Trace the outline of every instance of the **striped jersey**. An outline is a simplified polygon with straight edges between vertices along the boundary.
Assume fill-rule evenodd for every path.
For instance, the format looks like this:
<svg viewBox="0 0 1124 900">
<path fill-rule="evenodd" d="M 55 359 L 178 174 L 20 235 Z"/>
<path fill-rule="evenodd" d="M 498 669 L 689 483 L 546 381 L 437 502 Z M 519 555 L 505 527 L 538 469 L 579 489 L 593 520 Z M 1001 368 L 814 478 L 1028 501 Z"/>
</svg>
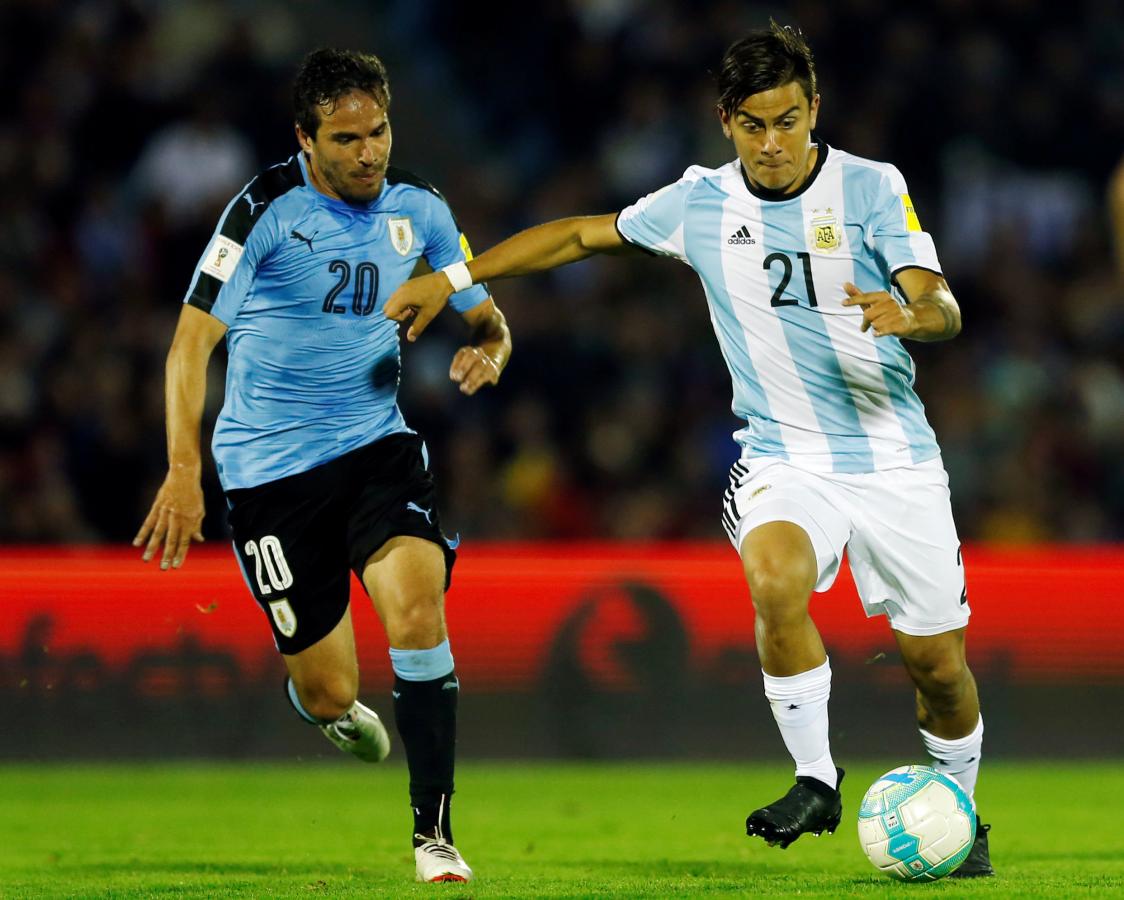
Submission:
<svg viewBox="0 0 1124 900">
<path fill-rule="evenodd" d="M 327 196 L 311 185 L 302 153 L 258 175 L 229 203 L 199 263 L 184 301 L 212 315 L 227 325 L 228 362 L 224 402 L 211 443 L 221 483 L 226 490 L 251 487 L 311 469 L 389 434 L 409 431 L 397 405 L 400 353 L 397 324 L 380 314 L 388 296 L 408 278 L 421 257 L 435 270 L 472 257 L 447 203 L 431 186 L 402 170 L 389 167 L 381 193 L 373 202 L 357 206 Z M 486 286 L 478 285 L 452 296 L 451 305 L 462 313 L 489 298 Z"/>
<path fill-rule="evenodd" d="M 733 410 L 746 424 L 734 434 L 745 458 L 771 455 L 816 472 L 864 473 L 914 464 L 939 456 L 939 449 L 914 388 L 914 363 L 898 338 L 861 332 L 862 308 L 842 306 L 847 280 L 864 292 L 885 290 L 904 303 L 893 276 L 910 266 L 941 272 L 931 236 L 921 229 L 901 174 L 892 165 L 860 158 L 818 142 L 818 158 L 808 180 L 794 193 L 771 199 L 749 184 L 738 159 L 717 169 L 691 167 L 677 182 L 643 198 L 620 213 L 617 226 L 625 240 L 658 254 L 671 256 L 693 267 L 703 285 L 715 333 L 733 381 Z"/>
</svg>

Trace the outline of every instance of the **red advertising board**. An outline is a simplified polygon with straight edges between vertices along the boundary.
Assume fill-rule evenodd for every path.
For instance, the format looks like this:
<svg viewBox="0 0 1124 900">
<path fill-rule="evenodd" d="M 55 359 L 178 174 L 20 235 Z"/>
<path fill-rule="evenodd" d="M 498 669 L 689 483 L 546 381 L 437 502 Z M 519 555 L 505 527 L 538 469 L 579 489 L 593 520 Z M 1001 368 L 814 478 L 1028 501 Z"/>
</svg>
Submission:
<svg viewBox="0 0 1124 900">
<path fill-rule="evenodd" d="M 597 673 L 604 684 L 628 687 L 611 649 L 650 626 L 635 600 L 637 588 L 656 598 L 683 627 L 692 670 L 711 670 L 731 648 L 743 651 L 753 646 L 753 614 L 736 555 L 722 544 L 482 544 L 463 547 L 446 607 L 458 670 L 480 690 L 517 691 L 536 682 L 551 644 L 580 611 L 580 651 L 588 671 Z M 139 653 L 171 648 L 186 642 L 234 655 L 249 673 L 270 663 L 274 651 L 265 618 L 251 599 L 229 548 L 194 548 L 183 570 L 162 573 L 154 564 L 143 565 L 132 548 L 0 549 L 0 658 L 17 661 L 5 669 L 18 677 L 20 657 L 31 641 L 48 654 L 69 655 L 94 652 L 107 667 L 122 666 Z M 1006 549 L 970 547 L 964 550 L 972 617 L 968 652 L 973 663 L 1000 655 L 1011 678 L 1024 682 L 1124 683 L 1124 607 L 1120 602 L 1124 550 L 1117 548 L 1064 548 Z M 846 568 L 832 589 L 813 600 L 813 615 L 834 655 L 868 659 L 894 647 L 885 619 L 865 619 Z M 360 659 L 366 683 L 377 683 L 389 677 L 385 638 L 360 586 L 353 582 L 353 612 L 360 634 Z"/>
</svg>

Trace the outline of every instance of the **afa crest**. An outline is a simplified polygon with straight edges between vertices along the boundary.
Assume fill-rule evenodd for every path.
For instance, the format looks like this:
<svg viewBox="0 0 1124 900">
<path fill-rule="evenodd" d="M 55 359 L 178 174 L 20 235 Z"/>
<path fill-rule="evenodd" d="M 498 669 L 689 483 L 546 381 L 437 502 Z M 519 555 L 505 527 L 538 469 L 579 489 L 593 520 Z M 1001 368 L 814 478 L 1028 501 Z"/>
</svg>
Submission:
<svg viewBox="0 0 1124 900">
<path fill-rule="evenodd" d="M 808 234 L 808 243 L 817 250 L 823 252 L 833 252 L 838 249 L 841 243 L 842 230 L 833 209 L 829 207 L 825 209 L 813 209 Z"/>
<path fill-rule="evenodd" d="M 412 247 L 414 240 L 411 219 L 407 217 L 390 217 L 388 221 L 388 232 L 389 238 L 396 252 L 403 256 L 407 256 Z"/>
</svg>

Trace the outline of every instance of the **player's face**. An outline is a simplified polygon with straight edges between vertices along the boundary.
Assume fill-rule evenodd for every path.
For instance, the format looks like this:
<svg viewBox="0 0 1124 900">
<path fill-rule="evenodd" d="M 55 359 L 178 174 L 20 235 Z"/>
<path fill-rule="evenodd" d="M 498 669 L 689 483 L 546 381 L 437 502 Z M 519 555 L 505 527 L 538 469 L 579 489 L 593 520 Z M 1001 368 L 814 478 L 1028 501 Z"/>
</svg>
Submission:
<svg viewBox="0 0 1124 900">
<path fill-rule="evenodd" d="M 811 133 L 815 126 L 820 98 L 815 94 L 810 104 L 799 84 L 794 81 L 783 86 L 751 95 L 740 103 L 729 116 L 720 108 L 719 115 L 724 133 L 732 140 L 748 178 L 757 187 L 789 193 L 798 189 L 807 178 L 813 163 Z"/>
<path fill-rule="evenodd" d="M 352 203 L 366 203 L 378 198 L 385 176 L 392 144 L 390 124 L 387 113 L 371 95 L 358 91 L 353 91 L 339 98 L 334 107 L 320 107 L 320 125 L 314 138 L 306 134 L 298 125 L 296 129 L 301 148 L 308 154 L 310 170 L 315 187 L 330 196 Z"/>
</svg>

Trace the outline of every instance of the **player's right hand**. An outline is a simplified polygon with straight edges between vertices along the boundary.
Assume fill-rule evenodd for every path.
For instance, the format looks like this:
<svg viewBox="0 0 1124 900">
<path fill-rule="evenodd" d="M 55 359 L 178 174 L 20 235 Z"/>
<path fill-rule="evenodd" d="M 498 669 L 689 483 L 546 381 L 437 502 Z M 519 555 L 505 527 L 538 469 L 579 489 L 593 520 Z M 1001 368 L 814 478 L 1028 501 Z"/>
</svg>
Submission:
<svg viewBox="0 0 1124 900">
<path fill-rule="evenodd" d="M 151 560 L 163 544 L 160 568 L 164 570 L 182 566 L 192 540 L 202 542 L 201 524 L 205 514 L 202 489 L 199 474 L 170 470 L 156 497 L 151 509 L 132 543 L 134 547 L 145 547 L 142 558 L 146 562 Z"/>
<path fill-rule="evenodd" d="M 388 299 L 383 310 L 385 316 L 400 323 L 411 322 L 407 333 L 407 340 L 413 343 L 444 307 L 452 291 L 452 286 L 447 276 L 440 271 L 405 281 Z"/>
</svg>

